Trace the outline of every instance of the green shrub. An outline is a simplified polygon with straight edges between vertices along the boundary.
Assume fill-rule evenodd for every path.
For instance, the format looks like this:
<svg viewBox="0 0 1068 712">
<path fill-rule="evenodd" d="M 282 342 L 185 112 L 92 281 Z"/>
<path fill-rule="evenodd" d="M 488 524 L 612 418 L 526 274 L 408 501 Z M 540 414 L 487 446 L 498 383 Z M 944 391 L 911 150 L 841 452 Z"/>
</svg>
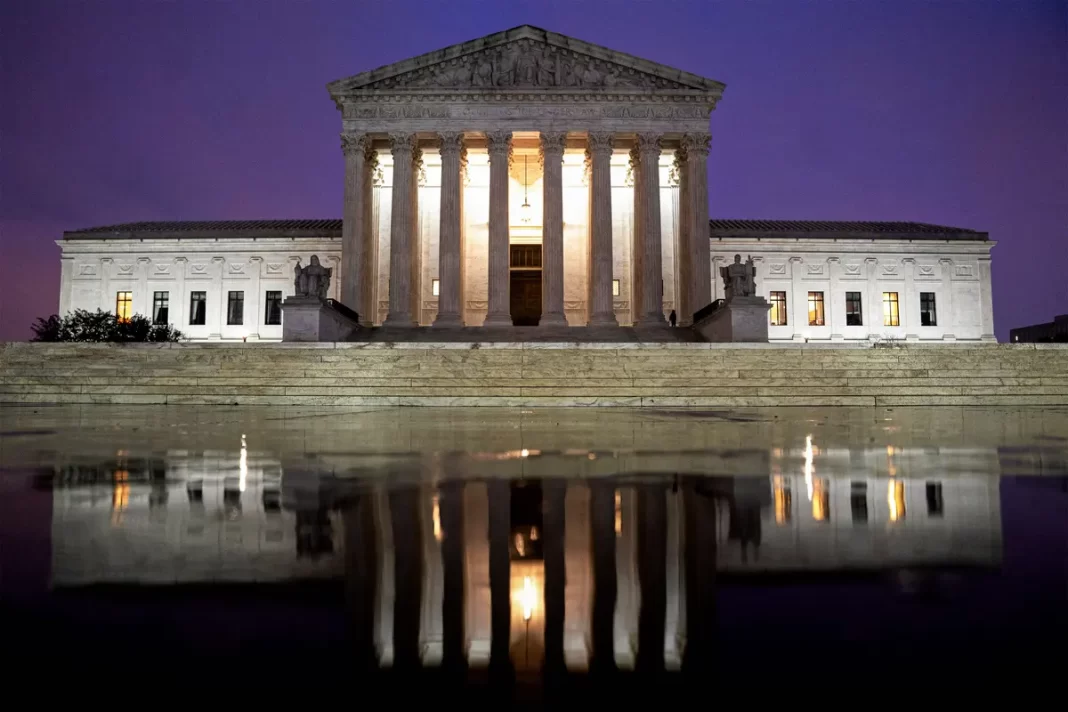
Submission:
<svg viewBox="0 0 1068 712">
<path fill-rule="evenodd" d="M 35 334 L 33 341 L 46 342 L 175 342 L 185 337 L 182 333 L 169 325 L 153 325 L 149 319 L 141 315 L 134 315 L 125 320 L 117 318 L 114 314 L 100 310 L 93 312 L 78 309 L 64 316 L 53 315 L 47 318 L 38 318 L 35 324 L 31 327 Z"/>
</svg>

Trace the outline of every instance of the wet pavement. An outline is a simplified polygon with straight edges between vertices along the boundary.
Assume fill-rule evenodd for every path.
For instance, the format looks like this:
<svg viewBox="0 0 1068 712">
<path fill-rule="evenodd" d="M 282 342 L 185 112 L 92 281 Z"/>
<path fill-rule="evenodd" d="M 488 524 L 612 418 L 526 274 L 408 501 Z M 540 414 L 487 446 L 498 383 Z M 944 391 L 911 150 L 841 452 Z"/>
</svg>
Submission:
<svg viewBox="0 0 1068 712">
<path fill-rule="evenodd" d="M 1034 692 L 1061 679 L 1068 618 L 1068 409 L 779 409 L 725 410 L 313 409 L 80 406 L 0 410 L 0 601 L 7 672 L 62 668 L 64 675 L 141 686 L 164 676 L 180 695 L 200 690 L 193 681 L 209 674 L 231 692 L 259 696 L 278 685 L 312 694 L 358 689 L 399 699 L 462 700 L 475 705 L 617 702 L 716 690 L 831 701 L 836 690 L 857 687 L 893 693 L 928 688 L 966 697 L 996 686 Z"/>
</svg>

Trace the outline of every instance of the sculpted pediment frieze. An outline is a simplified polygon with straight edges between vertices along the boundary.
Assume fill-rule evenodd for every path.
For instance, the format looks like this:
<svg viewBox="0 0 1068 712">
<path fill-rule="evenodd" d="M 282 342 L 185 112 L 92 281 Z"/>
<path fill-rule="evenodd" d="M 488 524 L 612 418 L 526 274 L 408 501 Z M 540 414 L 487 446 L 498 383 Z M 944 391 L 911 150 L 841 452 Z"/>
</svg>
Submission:
<svg viewBox="0 0 1068 712">
<path fill-rule="evenodd" d="M 665 93 L 707 94 L 714 101 L 722 91 L 724 85 L 714 81 L 557 34 L 525 26 L 521 28 L 448 48 L 332 83 L 328 88 L 336 100 L 343 96 L 444 90 L 449 93 L 506 93 L 514 91 L 549 91 L 555 93 L 617 93 L 659 91 Z"/>
<path fill-rule="evenodd" d="M 412 71 L 368 85 L 366 89 L 454 89 L 477 90 L 508 89 L 538 89 L 685 90 L 690 88 L 683 84 L 569 50 L 528 39 L 522 39 L 491 49 L 476 52 Z"/>
</svg>

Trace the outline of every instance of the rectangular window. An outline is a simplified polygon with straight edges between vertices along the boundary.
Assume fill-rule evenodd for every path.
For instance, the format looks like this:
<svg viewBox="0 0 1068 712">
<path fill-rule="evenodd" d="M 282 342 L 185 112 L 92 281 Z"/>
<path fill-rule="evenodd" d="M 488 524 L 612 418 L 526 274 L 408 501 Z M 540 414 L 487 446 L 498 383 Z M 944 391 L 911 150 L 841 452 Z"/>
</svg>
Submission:
<svg viewBox="0 0 1068 712">
<path fill-rule="evenodd" d="M 866 524 L 868 520 L 867 485 L 866 482 L 860 481 L 853 481 L 851 484 L 850 505 L 851 505 L 852 520 L 854 524 Z"/>
<path fill-rule="evenodd" d="M 927 509 L 929 517 L 939 517 L 943 516 L 944 510 L 942 487 L 942 483 L 936 483 L 928 482 L 925 487 L 926 491 Z"/>
<path fill-rule="evenodd" d="M 282 301 L 282 291 L 266 291 L 265 325 L 281 325 L 282 321 L 282 311 L 281 307 Z"/>
<path fill-rule="evenodd" d="M 115 314 L 120 322 L 127 322 L 133 314 L 132 305 L 132 292 L 128 291 L 117 291 Z"/>
<path fill-rule="evenodd" d="M 432 279 L 432 296 L 440 296 L 440 279 Z"/>
<path fill-rule="evenodd" d="M 937 326 L 936 304 L 935 293 L 927 292 L 920 292 L 921 312 L 921 326 Z"/>
<path fill-rule="evenodd" d="M 863 326 L 862 309 L 861 292 L 846 292 L 846 326 Z"/>
<path fill-rule="evenodd" d="M 614 279 L 612 282 L 612 296 L 620 296 L 620 280 Z"/>
<path fill-rule="evenodd" d="M 228 325 L 243 325 L 243 291 L 228 291 L 227 320 Z"/>
<path fill-rule="evenodd" d="M 899 326 L 899 301 L 897 292 L 883 292 L 884 326 Z"/>
<path fill-rule="evenodd" d="M 153 299 L 153 325 L 166 325 L 169 320 L 169 292 L 163 291 L 155 291 Z"/>
<path fill-rule="evenodd" d="M 824 326 L 824 296 L 823 292 L 816 292 L 810 291 L 808 294 L 808 317 L 810 326 Z"/>
<path fill-rule="evenodd" d="M 190 295 L 189 325 L 204 325 L 206 313 L 206 292 L 202 291 L 193 291 Z"/>
<path fill-rule="evenodd" d="M 787 312 L 786 291 L 772 291 L 770 295 L 771 307 L 770 313 L 771 325 L 778 326 L 787 325 Z"/>
</svg>

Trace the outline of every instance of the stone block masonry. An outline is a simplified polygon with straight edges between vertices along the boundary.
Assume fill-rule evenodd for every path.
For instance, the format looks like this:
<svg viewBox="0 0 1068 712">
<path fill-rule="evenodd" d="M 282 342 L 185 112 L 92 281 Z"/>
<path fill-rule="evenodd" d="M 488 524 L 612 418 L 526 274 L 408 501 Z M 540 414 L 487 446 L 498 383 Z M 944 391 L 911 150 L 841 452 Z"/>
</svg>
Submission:
<svg viewBox="0 0 1068 712">
<path fill-rule="evenodd" d="M 1053 344 L 906 345 L 882 348 L 861 345 L 652 343 L 385 343 L 247 344 L 145 344 L 127 345 L 0 343 L 0 406 L 63 404 L 329 406 L 627 406 L 631 407 L 878 406 L 1068 406 L 1068 346 Z"/>
</svg>

